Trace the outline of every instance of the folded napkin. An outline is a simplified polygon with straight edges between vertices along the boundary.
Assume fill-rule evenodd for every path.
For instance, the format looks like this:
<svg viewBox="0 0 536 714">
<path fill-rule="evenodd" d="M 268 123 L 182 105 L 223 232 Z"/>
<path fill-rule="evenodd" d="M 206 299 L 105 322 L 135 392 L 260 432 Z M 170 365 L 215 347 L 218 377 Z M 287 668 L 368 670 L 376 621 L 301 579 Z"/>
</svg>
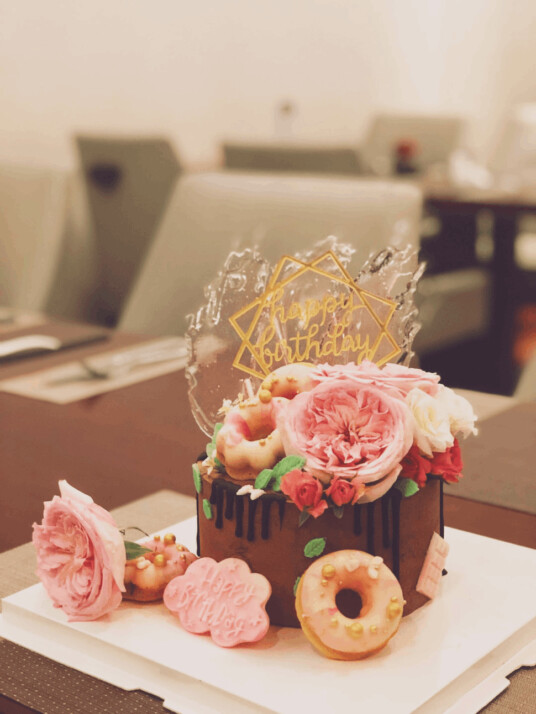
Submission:
<svg viewBox="0 0 536 714">
<path fill-rule="evenodd" d="M 104 378 L 92 378 L 90 374 L 79 361 L 74 361 L 0 382 L 0 391 L 59 404 L 65 404 L 108 392 L 151 379 L 182 369 L 186 366 L 185 342 L 181 337 L 154 339 L 137 345 L 92 355 L 87 360 L 88 365 L 98 371 L 112 368 L 110 377 Z M 136 359 L 150 359 L 149 354 L 159 355 L 158 361 L 132 366 L 126 371 L 125 365 Z M 174 356 L 168 359 L 161 359 L 168 352 Z M 183 350 L 185 355 L 176 356 Z"/>
</svg>

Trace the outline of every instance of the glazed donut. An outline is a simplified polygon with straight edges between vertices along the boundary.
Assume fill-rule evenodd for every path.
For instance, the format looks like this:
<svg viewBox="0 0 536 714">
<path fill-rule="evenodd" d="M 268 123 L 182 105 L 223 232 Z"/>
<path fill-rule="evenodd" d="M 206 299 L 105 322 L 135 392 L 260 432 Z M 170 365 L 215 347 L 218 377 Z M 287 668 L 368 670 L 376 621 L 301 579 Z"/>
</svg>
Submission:
<svg viewBox="0 0 536 714">
<path fill-rule="evenodd" d="M 296 594 L 296 610 L 303 632 L 315 648 L 326 657 L 341 660 L 352 660 L 365 658 L 381 650 L 397 631 L 401 620 L 404 602 L 401 588 L 397 579 L 383 563 L 383 559 L 361 551 L 343 550 L 322 556 L 313 562 L 300 579 Z M 361 596 L 362 607 L 358 617 L 351 619 L 342 614 L 336 605 L 336 596 L 342 590 L 353 590 Z"/>
<path fill-rule="evenodd" d="M 152 553 L 147 553 L 126 563 L 125 568 L 124 582 L 126 590 L 122 597 L 143 602 L 148 602 L 162 599 L 164 589 L 171 580 L 185 572 L 188 567 L 197 557 L 184 546 L 176 543 L 176 539 L 173 534 L 169 533 L 162 538 L 157 536 L 150 540 L 140 544 L 150 549 Z"/>
<path fill-rule="evenodd" d="M 259 389 L 258 396 L 262 401 L 268 401 L 273 397 L 283 397 L 287 399 L 291 399 L 299 393 L 306 391 L 310 391 L 316 384 L 312 377 L 312 369 L 314 365 L 307 363 L 296 363 L 282 366 L 271 373 L 264 379 Z"/>
<path fill-rule="evenodd" d="M 279 397 L 271 397 L 266 403 L 257 397 L 241 403 L 229 410 L 216 439 L 216 454 L 231 478 L 240 481 L 254 480 L 263 469 L 272 468 L 285 454 L 279 433 L 275 426 L 277 414 L 287 400 Z"/>
</svg>

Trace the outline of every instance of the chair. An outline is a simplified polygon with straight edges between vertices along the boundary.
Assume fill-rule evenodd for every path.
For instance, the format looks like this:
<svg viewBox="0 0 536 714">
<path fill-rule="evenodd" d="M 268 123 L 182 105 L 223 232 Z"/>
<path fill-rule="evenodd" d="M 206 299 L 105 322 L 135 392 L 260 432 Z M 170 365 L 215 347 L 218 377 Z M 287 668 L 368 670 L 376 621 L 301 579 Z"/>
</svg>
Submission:
<svg viewBox="0 0 536 714">
<path fill-rule="evenodd" d="M 514 398 L 523 401 L 532 401 L 536 400 L 536 349 L 532 355 L 532 356 L 524 366 L 513 394 Z"/>
<path fill-rule="evenodd" d="M 309 145 L 290 141 L 285 141 L 260 143 L 243 141 L 225 142 L 222 147 L 225 168 L 242 171 L 261 171 L 309 173 L 347 174 L 354 175 L 360 174 L 361 170 L 357 153 L 355 147 L 315 144 Z"/>
<path fill-rule="evenodd" d="M 367 134 L 360 148 L 360 152 L 363 164 L 367 170 L 375 174 L 386 175 L 394 173 L 394 150 L 399 141 L 408 140 L 415 141 L 418 147 L 418 154 L 416 158 L 419 167 L 422 171 L 436 163 L 446 163 L 451 153 L 458 147 L 464 126 L 464 121 L 461 117 L 439 115 L 382 113 L 373 118 Z"/>
<path fill-rule="evenodd" d="M 186 315 L 193 312 L 204 302 L 203 289 L 215 276 L 231 249 L 259 241 L 261 252 L 273 262 L 281 256 L 310 246 L 316 241 L 332 234 L 353 244 L 357 250 L 352 263 L 358 267 L 371 253 L 392 242 L 396 230 L 406 225 L 405 240 L 418 247 L 418 229 L 421 212 L 421 194 L 417 188 L 399 183 L 273 174 L 250 174 L 223 172 L 187 176 L 177 184 L 144 266 L 135 284 L 120 321 L 120 329 L 158 335 L 163 333 L 182 334 L 188 325 Z"/>
<path fill-rule="evenodd" d="M 173 148 L 167 140 L 159 137 L 120 137 L 78 136 L 76 140 L 86 185 L 98 262 L 92 318 L 97 322 L 113 326 L 116 322 L 131 286 L 144 259 L 177 177 L 180 172 L 180 165 Z"/>
<path fill-rule="evenodd" d="M 66 207 L 67 174 L 63 171 L 50 168 L 12 165 L 2 165 L 0 169 L 0 304 L 8 306 L 34 310 L 43 310 L 49 295 L 61 248 L 63 225 Z"/>
</svg>

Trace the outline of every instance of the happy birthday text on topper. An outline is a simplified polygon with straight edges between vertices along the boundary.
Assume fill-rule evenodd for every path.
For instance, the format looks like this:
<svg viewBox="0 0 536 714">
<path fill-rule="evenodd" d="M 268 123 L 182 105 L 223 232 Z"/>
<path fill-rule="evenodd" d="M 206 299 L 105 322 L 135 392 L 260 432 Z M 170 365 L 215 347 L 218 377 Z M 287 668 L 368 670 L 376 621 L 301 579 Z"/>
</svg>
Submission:
<svg viewBox="0 0 536 714">
<path fill-rule="evenodd" d="M 381 365 L 400 353 L 400 349 L 387 328 L 397 304 L 390 299 L 377 296 L 358 287 L 333 252 L 329 251 L 309 264 L 285 255 L 277 265 L 265 292 L 254 301 L 234 314 L 229 320 L 242 341 L 232 366 L 261 379 L 282 364 L 301 362 L 321 362 L 346 355 L 358 364 L 366 359 Z M 332 292 L 326 292 L 321 298 L 289 299 L 290 292 L 296 285 L 295 281 L 307 274 L 314 274 L 328 279 Z M 248 354 L 252 356 L 256 366 L 252 367 L 242 361 Z M 389 350 L 381 355 L 377 354 L 380 346 L 385 340 Z M 361 317 L 361 324 L 368 322 L 364 329 L 358 331 L 352 330 Z M 296 269 L 288 276 L 280 280 L 281 274 L 290 267 Z M 242 322 L 248 320 L 250 325 L 243 327 Z M 341 288 L 333 293 L 333 285 Z M 262 328 L 257 330 L 262 318 Z"/>
</svg>

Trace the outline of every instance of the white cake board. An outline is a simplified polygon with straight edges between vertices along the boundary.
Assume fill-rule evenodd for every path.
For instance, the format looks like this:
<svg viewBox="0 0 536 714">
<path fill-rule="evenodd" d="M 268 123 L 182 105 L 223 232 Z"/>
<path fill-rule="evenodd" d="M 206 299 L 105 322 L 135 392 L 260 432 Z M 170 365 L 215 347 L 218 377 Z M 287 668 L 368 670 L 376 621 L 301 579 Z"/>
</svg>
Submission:
<svg viewBox="0 0 536 714">
<path fill-rule="evenodd" d="M 449 575 L 443 579 L 441 595 L 403 620 L 398 633 L 384 650 L 369 659 L 351 663 L 327 660 L 314 651 L 299 629 L 272 627 L 266 638 L 257 644 L 228 649 L 216 647 L 208 636 L 197 636 L 186 632 L 162 604 L 144 605 L 125 602 L 114 613 L 94 623 L 68 623 L 63 611 L 53 608 L 40 583 L 4 599 L 0 627 L 0 636 L 78 670 L 127 690 L 140 689 L 163 698 L 165 707 L 180 714 L 243 714 L 251 712 L 310 713 L 332 711 L 436 714 L 442 712 L 465 714 L 476 712 L 509 685 L 505 676 L 520 666 L 536 664 L 536 551 L 448 528 L 445 535 L 451 547 L 447 565 Z M 195 518 L 165 530 L 176 534 L 178 541 L 195 550 Z"/>
</svg>

